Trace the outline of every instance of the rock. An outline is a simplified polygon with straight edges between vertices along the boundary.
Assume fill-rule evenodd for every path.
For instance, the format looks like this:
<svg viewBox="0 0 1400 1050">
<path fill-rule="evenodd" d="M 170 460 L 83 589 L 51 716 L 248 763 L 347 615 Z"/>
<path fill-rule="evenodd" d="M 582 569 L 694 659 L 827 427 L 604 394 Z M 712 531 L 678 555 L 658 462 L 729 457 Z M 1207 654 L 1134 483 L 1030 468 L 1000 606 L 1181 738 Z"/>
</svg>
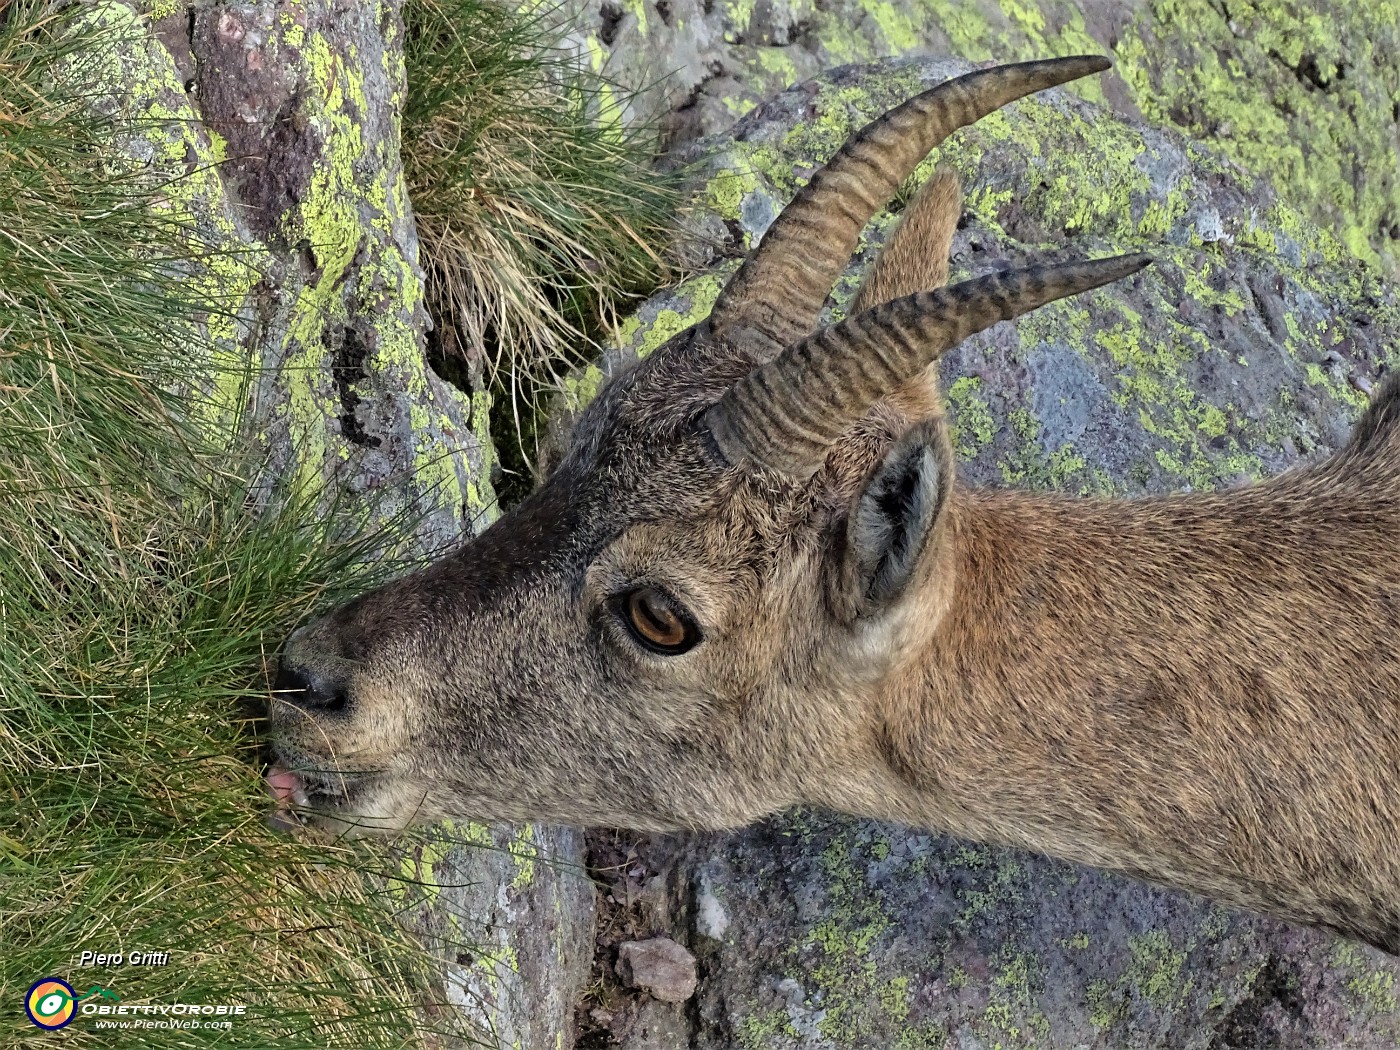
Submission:
<svg viewBox="0 0 1400 1050">
<path fill-rule="evenodd" d="M 688 1045 L 690 1026 L 680 1005 L 645 998 L 639 1005 L 631 1027 L 619 1044 L 625 1050 L 680 1050 Z"/>
<path fill-rule="evenodd" d="M 675 1003 L 684 1002 L 695 993 L 697 982 L 696 959 L 686 948 L 666 937 L 657 937 L 646 940 L 625 942 L 619 946 L 618 974 L 628 986 L 646 990 L 655 998 L 664 1002 Z"/>
<path fill-rule="evenodd" d="M 935 158 L 961 175 L 969 198 L 953 250 L 954 280 L 1037 259 L 1150 249 L 1158 264 L 1135 279 L 994 327 L 947 357 L 942 371 L 963 477 L 977 484 L 1116 494 L 1219 487 L 1272 474 L 1339 446 L 1366 400 L 1357 388 L 1400 364 L 1400 302 L 1397 291 L 1260 177 L 1173 132 L 1137 124 L 1060 90 L 1023 101 L 949 141 Z M 705 976 L 692 1007 L 692 1048 L 791 1048 L 942 1047 L 1388 1048 L 1400 1041 L 1400 961 L 1329 935 L 1218 907 L 1199 898 L 1032 855 L 826 813 L 800 811 L 736 833 L 692 839 L 671 875 L 671 935 L 691 947 Z M 945 60 L 845 68 L 784 93 L 750 113 L 728 137 L 700 144 L 713 155 L 699 196 L 729 231 L 709 270 L 645 302 L 600 364 L 572 378 L 569 394 L 580 403 L 620 364 L 703 317 L 737 259 L 807 176 L 859 125 L 920 89 L 969 67 Z M 872 222 L 827 314 L 838 318 L 893 217 Z"/>
<path fill-rule="evenodd" d="M 1396 995 L 1400 961 L 1333 937 L 1230 911 L 1191 897 L 1036 856 L 831 815 L 802 812 L 736 835 L 696 842 L 679 878 L 678 897 L 693 894 L 696 867 L 707 866 L 734 922 L 723 941 L 694 940 L 707 976 L 692 1046 L 761 1048 L 974 1047 L 1231 1048 L 1235 1050 L 1324 1050 L 1344 1046 L 1391 1050 L 1400 1034 Z"/>
<path fill-rule="evenodd" d="M 399 552 L 420 556 L 452 545 L 492 516 L 491 449 L 470 395 L 447 384 L 427 366 L 420 249 L 398 151 L 404 77 L 400 4 L 269 3 L 174 6 L 151 28 L 126 4 L 89 4 L 87 29 L 117 43 L 84 59 L 95 78 L 91 104 L 139 129 L 117 145 L 139 165 L 134 174 L 162 187 L 173 215 L 188 223 L 212 251 L 189 269 L 190 293 L 222 306 L 189 341 L 190 352 L 207 355 L 209 380 L 200 424 L 259 435 L 271 499 L 275 480 L 295 480 L 352 516 L 383 525 L 414 524 Z M 427 831 L 394 860 L 403 880 L 387 880 L 399 914 L 442 959 L 446 998 L 458 1005 L 480 1036 L 507 1046 L 560 1047 L 591 958 L 593 892 L 582 866 L 582 835 L 574 829 L 467 825 Z"/>
<path fill-rule="evenodd" d="M 401 881 L 389 882 L 399 917 L 441 960 L 445 997 L 465 1015 L 487 1048 L 571 1046 L 557 1041 L 568 1030 L 576 998 L 587 977 L 591 961 L 594 908 L 594 886 L 577 863 L 583 852 L 582 834 L 573 829 L 535 825 L 444 824 L 415 834 L 421 844 L 404 850 Z"/>
<path fill-rule="evenodd" d="M 841 65 L 895 56 L 934 55 L 1003 62 L 1088 52 L 1112 55 L 1117 72 L 1077 88 L 1087 100 L 1105 102 L 1119 115 L 1176 127 L 1213 145 L 1225 156 L 1272 180 L 1306 215 L 1330 228 L 1353 252 L 1394 272 L 1400 261 L 1400 180 L 1395 175 L 1395 126 L 1400 118 L 1400 23 L 1391 0 L 1241 0 L 1227 5 L 1208 0 L 928 0 L 915 4 L 885 0 L 572 0 L 563 6 L 575 46 L 624 85 L 643 92 L 632 108 L 637 116 L 658 115 L 678 140 L 720 132 L 781 89 Z"/>
</svg>

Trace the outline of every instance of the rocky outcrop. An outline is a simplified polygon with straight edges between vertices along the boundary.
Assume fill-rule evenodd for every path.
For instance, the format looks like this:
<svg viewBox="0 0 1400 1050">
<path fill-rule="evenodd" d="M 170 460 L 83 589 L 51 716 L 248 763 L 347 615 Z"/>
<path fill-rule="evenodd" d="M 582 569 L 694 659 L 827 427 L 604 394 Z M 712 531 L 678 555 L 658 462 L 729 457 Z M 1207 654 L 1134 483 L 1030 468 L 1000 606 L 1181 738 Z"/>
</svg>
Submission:
<svg viewBox="0 0 1400 1050">
<path fill-rule="evenodd" d="M 423 277 L 398 148 L 404 74 L 399 5 L 269 2 L 190 6 L 163 4 L 152 22 L 117 3 L 91 5 L 86 27 L 117 43 L 88 59 L 98 107 L 125 115 L 134 132 L 117 145 L 202 247 L 186 268 L 190 295 L 211 304 L 188 352 L 207 356 L 208 385 L 199 404 L 202 423 L 223 435 L 252 434 L 265 458 L 266 498 L 297 489 L 356 518 L 403 529 L 399 553 L 417 557 L 450 546 L 494 516 L 487 394 L 459 390 L 435 375 L 425 359 Z M 384 852 L 397 876 L 387 882 L 402 917 L 442 960 L 441 997 L 461 1010 L 469 1029 L 508 1048 L 560 1046 L 592 953 L 592 887 L 582 872 L 582 836 L 571 828 L 445 826 L 409 848 Z"/>
<path fill-rule="evenodd" d="M 1355 253 L 1392 271 L 1400 261 L 1400 180 L 1394 160 L 1400 145 L 1400 17 L 1389 0 L 1005 0 L 574 0 L 566 5 L 573 44 L 621 83 L 642 92 L 632 111 L 660 117 L 672 134 L 684 138 L 720 132 L 763 100 L 790 85 L 840 65 L 894 56 L 923 54 L 1002 62 L 1087 52 L 1112 55 L 1116 73 L 1075 90 L 1125 117 L 1145 119 L 1212 143 L 1220 154 L 1271 180 L 1303 213 L 1332 230 Z"/>
<path fill-rule="evenodd" d="M 1395 289 L 1258 176 L 1173 132 L 1128 121 L 1062 90 L 1019 103 L 951 139 L 933 159 L 958 171 L 969 195 L 953 251 L 954 280 L 1039 258 L 1150 249 L 1158 264 L 1137 279 L 1052 306 L 971 339 L 945 360 L 943 371 L 963 477 L 977 484 L 1119 494 L 1218 487 L 1269 475 L 1338 446 L 1384 369 L 1400 365 L 1400 302 Z M 1400 961 L 1328 935 L 1220 908 L 1197 898 L 1030 855 L 822 813 L 799 812 L 742 832 L 685 842 L 653 930 L 685 942 L 700 961 L 700 991 L 670 1016 L 693 1046 L 770 1048 L 945 1047 L 1393 1047 L 1400 1036 Z M 705 315 L 725 275 L 807 176 L 859 125 L 920 89 L 969 68 L 952 61 L 923 60 L 843 69 L 778 95 L 696 153 L 711 156 L 700 193 L 716 247 L 707 271 L 645 303 L 602 364 L 571 381 L 571 399 L 584 401 L 610 371 Z M 829 308 L 836 318 L 894 218 L 885 213 L 871 225 Z"/>
</svg>

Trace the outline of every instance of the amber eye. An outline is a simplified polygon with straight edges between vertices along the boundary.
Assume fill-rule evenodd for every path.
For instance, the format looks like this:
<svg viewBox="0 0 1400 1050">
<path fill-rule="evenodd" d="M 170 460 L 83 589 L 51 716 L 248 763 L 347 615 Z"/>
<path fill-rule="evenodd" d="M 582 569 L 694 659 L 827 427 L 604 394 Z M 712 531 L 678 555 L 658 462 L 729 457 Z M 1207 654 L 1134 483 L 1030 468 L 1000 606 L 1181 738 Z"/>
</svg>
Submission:
<svg viewBox="0 0 1400 1050">
<path fill-rule="evenodd" d="M 643 586 L 623 595 L 620 602 L 621 613 L 632 634 L 643 644 L 654 651 L 668 655 L 676 655 L 689 650 L 699 641 L 699 630 L 677 602 L 663 591 L 653 587 Z"/>
</svg>

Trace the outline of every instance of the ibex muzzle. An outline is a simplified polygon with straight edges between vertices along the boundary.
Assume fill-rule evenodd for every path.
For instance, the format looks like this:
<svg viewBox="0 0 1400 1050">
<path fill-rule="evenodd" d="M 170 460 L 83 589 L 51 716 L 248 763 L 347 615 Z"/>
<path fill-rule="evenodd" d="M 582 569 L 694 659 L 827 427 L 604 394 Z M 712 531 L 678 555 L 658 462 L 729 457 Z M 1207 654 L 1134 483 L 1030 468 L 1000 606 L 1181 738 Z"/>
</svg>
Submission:
<svg viewBox="0 0 1400 1050">
<path fill-rule="evenodd" d="M 1243 490 L 1116 502 L 969 489 L 956 484 L 948 430 L 929 365 L 972 333 L 1046 303 L 1134 274 L 1149 260 L 1135 256 L 998 273 L 939 291 L 958 203 L 951 180 L 935 179 L 910 206 L 845 322 L 815 332 L 822 304 L 871 216 L 945 135 L 1018 97 L 1107 68 L 1106 60 L 1085 57 L 994 68 L 942 84 L 866 127 L 796 196 L 723 292 L 710 316 L 610 383 L 579 419 L 562 462 L 536 493 L 454 554 L 298 630 L 287 644 L 271 716 L 281 763 L 268 776 L 274 792 L 330 826 L 392 829 L 440 817 L 612 825 L 648 830 L 731 827 L 802 802 L 1024 847 L 1194 890 L 1232 903 L 1340 930 L 1400 952 L 1400 382 L 1388 381 L 1346 448 L 1324 461 Z"/>
</svg>

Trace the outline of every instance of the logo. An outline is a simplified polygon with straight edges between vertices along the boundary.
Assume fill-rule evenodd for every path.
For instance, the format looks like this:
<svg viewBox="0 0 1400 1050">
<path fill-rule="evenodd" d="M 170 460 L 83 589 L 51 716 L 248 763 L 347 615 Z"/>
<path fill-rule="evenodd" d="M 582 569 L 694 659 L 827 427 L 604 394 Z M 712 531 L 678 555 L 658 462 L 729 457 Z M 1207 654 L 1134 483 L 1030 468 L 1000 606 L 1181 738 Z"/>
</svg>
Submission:
<svg viewBox="0 0 1400 1050">
<path fill-rule="evenodd" d="M 29 990 L 25 1002 L 27 1016 L 35 1026 L 47 1030 L 61 1029 L 70 1023 L 75 1013 L 75 991 L 67 982 L 56 977 L 49 977 L 36 982 Z"/>
</svg>

